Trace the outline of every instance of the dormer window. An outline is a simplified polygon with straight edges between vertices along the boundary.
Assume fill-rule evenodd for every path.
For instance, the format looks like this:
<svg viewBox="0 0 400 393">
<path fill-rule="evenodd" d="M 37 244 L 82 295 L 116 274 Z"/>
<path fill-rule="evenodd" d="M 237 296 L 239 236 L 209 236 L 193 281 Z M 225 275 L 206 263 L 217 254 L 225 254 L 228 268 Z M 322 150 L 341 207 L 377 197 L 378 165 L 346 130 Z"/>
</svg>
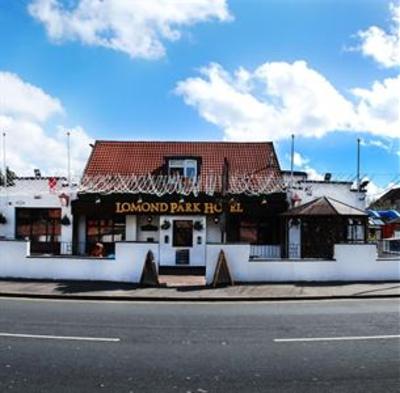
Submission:
<svg viewBox="0 0 400 393">
<path fill-rule="evenodd" d="M 171 176 L 177 176 L 194 179 L 198 176 L 197 160 L 191 159 L 170 159 L 168 162 L 168 174 Z"/>
</svg>

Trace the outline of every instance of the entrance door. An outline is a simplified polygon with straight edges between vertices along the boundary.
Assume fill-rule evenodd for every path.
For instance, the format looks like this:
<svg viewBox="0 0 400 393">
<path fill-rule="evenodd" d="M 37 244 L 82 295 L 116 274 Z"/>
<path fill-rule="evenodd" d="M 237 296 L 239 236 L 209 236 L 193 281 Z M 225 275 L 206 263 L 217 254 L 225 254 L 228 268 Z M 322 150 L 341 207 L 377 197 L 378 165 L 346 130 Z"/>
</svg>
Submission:
<svg viewBox="0 0 400 393">
<path fill-rule="evenodd" d="M 206 266 L 206 216 L 160 216 L 160 260 L 160 266 L 178 266 L 186 265 L 200 267 Z"/>
<path fill-rule="evenodd" d="M 173 220 L 173 247 L 193 247 L 193 220 Z"/>
<path fill-rule="evenodd" d="M 173 247 L 177 247 L 176 251 L 175 262 L 178 265 L 190 265 L 190 249 L 193 245 L 193 220 L 174 220 L 173 223 L 173 240 L 172 238 Z"/>
</svg>

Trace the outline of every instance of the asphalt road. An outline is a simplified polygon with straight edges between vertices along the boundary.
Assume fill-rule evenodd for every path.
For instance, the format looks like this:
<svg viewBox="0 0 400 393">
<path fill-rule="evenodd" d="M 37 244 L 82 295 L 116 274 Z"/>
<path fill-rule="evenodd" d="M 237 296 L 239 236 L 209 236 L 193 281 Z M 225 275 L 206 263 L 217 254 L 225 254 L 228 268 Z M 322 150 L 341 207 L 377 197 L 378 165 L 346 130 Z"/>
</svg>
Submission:
<svg viewBox="0 0 400 393">
<path fill-rule="evenodd" d="M 397 299 L 276 303 L 193 304 L 76 302 L 0 299 L 0 392 L 128 392 L 152 393 L 185 392 L 199 393 L 210 392 L 352 392 L 383 392 L 387 393 L 400 391 L 400 339 L 391 335 L 399 335 L 399 303 Z M 275 341 L 306 338 L 318 341 Z M 333 341 L 325 339 L 340 338 Z"/>
</svg>

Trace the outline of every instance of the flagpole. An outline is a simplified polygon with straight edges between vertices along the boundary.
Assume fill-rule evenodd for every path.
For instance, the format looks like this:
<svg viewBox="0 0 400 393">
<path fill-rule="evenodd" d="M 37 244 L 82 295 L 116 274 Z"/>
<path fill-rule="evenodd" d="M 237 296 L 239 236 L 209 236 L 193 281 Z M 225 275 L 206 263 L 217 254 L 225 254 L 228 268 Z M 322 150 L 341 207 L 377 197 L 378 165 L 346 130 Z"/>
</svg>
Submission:
<svg viewBox="0 0 400 393">
<path fill-rule="evenodd" d="M 67 133 L 67 169 L 68 183 L 68 187 L 71 192 L 71 160 L 70 141 L 70 136 L 71 134 L 69 130 Z"/>
<path fill-rule="evenodd" d="M 2 135 L 2 140 L 3 160 L 4 181 L 4 186 L 5 194 L 7 194 L 7 187 L 8 179 L 7 172 L 6 153 L 6 132 L 3 132 Z"/>
<path fill-rule="evenodd" d="M 295 137 L 293 133 L 291 136 L 291 178 L 290 183 L 291 187 L 293 187 L 294 169 L 294 139 Z"/>
<path fill-rule="evenodd" d="M 357 191 L 360 191 L 360 181 L 361 183 L 360 174 L 360 145 L 361 139 L 359 138 L 357 138 Z"/>
</svg>

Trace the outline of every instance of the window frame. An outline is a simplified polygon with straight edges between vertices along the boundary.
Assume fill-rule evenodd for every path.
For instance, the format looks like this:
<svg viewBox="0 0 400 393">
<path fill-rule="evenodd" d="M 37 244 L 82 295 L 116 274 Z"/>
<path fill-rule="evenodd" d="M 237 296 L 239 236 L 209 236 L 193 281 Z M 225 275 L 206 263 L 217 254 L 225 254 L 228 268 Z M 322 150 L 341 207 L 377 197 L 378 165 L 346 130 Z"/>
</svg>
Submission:
<svg viewBox="0 0 400 393">
<path fill-rule="evenodd" d="M 28 238 L 29 240 L 44 243 L 59 243 L 61 240 L 61 220 L 62 208 L 49 208 L 43 207 L 37 208 L 23 207 L 15 209 L 15 239 L 24 239 Z M 35 224 L 38 224 L 40 216 L 44 223 L 42 224 L 45 229 L 45 233 L 43 234 L 36 235 L 34 229 Z M 29 227 L 29 234 L 25 236 L 19 234 L 19 226 L 22 225 L 21 221 L 29 220 L 23 224 Z M 52 217 L 50 213 L 54 211 L 58 212 L 57 217 Z M 46 240 L 36 240 L 35 237 L 41 237 L 42 235 Z M 27 213 L 27 217 L 22 217 L 19 215 L 23 212 Z"/>
<path fill-rule="evenodd" d="M 183 175 L 180 175 L 184 178 L 195 179 L 198 177 L 199 171 L 199 163 L 197 159 L 195 158 L 189 158 L 185 157 L 185 158 L 181 157 L 183 158 L 168 158 L 168 174 L 169 176 L 173 176 L 173 169 L 177 170 L 182 169 L 183 171 Z M 188 170 L 194 170 L 194 175 L 188 175 Z"/>
</svg>

